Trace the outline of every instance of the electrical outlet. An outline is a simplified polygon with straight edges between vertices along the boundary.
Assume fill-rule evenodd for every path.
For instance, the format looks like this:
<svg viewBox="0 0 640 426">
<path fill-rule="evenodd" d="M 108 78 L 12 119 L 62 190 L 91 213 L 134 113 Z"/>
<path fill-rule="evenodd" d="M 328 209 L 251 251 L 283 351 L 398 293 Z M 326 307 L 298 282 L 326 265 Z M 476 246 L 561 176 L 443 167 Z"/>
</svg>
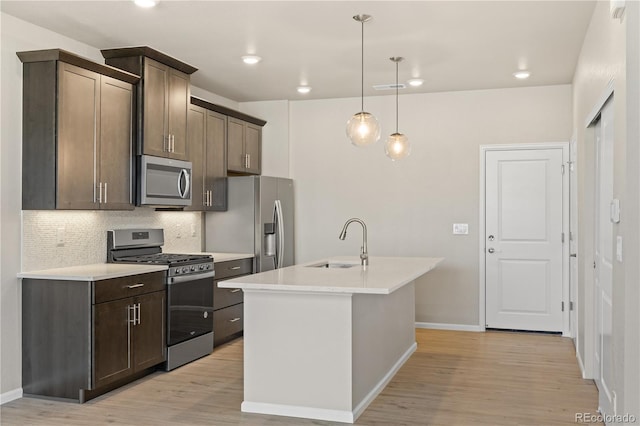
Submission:
<svg viewBox="0 0 640 426">
<path fill-rule="evenodd" d="M 65 228 L 64 226 L 62 227 L 58 227 L 56 231 L 56 245 L 59 246 L 64 246 L 65 244 Z"/>
<path fill-rule="evenodd" d="M 456 235 L 468 235 L 469 231 L 468 228 L 468 224 L 464 223 L 454 223 L 453 226 L 453 234 Z"/>
<path fill-rule="evenodd" d="M 181 231 L 181 224 L 177 223 L 179 224 L 176 224 L 176 238 L 181 238 L 182 236 Z"/>
</svg>

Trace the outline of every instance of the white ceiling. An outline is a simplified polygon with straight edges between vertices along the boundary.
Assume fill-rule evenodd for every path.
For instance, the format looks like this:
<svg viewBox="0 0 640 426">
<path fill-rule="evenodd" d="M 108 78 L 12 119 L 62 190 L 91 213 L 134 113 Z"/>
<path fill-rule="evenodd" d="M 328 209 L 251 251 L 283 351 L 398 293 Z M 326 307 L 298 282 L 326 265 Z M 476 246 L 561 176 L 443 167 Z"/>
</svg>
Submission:
<svg viewBox="0 0 640 426">
<path fill-rule="evenodd" d="M 148 45 L 200 69 L 192 77 L 192 84 L 238 102 L 283 99 L 334 98 L 360 96 L 361 24 L 352 19 L 353 15 L 365 13 L 374 16 L 364 27 L 365 61 L 365 95 L 393 94 L 372 90 L 372 85 L 394 83 L 396 66 L 388 58 L 401 55 L 406 60 L 400 64 L 400 83 L 412 77 L 424 78 L 425 84 L 420 88 L 406 88 L 403 93 L 416 93 L 561 84 L 571 83 L 583 39 L 595 5 L 592 1 L 165 1 L 152 9 L 140 9 L 130 1 L 12 1 L 2 0 L 0 9 L 6 13 L 101 49 L 118 47 Z M 250 53 L 260 55 L 264 61 L 252 67 L 243 64 L 239 57 Z M 532 77 L 526 81 L 516 81 L 511 74 L 520 67 L 531 69 Z M 307 95 L 297 94 L 296 86 L 307 83 L 314 89 Z"/>
</svg>

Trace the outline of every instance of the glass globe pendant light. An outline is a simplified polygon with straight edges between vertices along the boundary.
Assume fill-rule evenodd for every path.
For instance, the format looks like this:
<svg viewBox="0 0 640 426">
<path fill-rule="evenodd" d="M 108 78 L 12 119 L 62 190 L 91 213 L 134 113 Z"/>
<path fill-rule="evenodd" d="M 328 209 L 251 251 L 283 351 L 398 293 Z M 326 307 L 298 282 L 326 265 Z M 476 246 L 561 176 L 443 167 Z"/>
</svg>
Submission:
<svg viewBox="0 0 640 426">
<path fill-rule="evenodd" d="M 346 132 L 352 144 L 360 147 L 369 145 L 376 142 L 380 137 L 380 127 L 378 122 L 374 115 L 364 111 L 364 23 L 372 19 L 370 15 L 363 14 L 354 16 L 353 19 L 361 23 L 362 27 L 361 38 L 362 38 L 361 63 L 361 111 L 353 115 L 347 123 Z"/>
<path fill-rule="evenodd" d="M 410 154 L 411 147 L 407 136 L 398 132 L 398 88 L 399 90 L 398 81 L 398 64 L 404 59 L 401 57 L 391 57 L 390 60 L 396 63 L 396 131 L 388 137 L 385 143 L 385 154 L 393 161 L 405 158 Z"/>
</svg>

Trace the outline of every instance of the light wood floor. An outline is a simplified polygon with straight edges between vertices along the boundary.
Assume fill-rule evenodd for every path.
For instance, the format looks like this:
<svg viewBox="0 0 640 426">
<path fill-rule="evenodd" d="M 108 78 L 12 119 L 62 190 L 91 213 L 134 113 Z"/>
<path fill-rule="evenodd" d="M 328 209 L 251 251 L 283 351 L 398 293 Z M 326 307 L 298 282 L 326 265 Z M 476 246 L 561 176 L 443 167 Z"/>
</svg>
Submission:
<svg viewBox="0 0 640 426">
<path fill-rule="evenodd" d="M 417 329 L 418 349 L 383 391 L 355 423 L 363 425 L 575 425 L 575 413 L 597 413 L 597 391 L 592 381 L 581 379 L 572 342 L 559 336 L 523 333 L 497 332 L 476 333 Z M 158 372 L 131 384 L 83 404 L 24 398 L 0 406 L 0 424 L 5 425 L 96 425 L 100 424 L 143 425 L 328 425 L 333 423 L 281 417 L 240 413 L 240 405 L 243 399 L 242 364 L 243 341 L 239 339 L 219 348 L 211 355 L 169 373 Z"/>
</svg>

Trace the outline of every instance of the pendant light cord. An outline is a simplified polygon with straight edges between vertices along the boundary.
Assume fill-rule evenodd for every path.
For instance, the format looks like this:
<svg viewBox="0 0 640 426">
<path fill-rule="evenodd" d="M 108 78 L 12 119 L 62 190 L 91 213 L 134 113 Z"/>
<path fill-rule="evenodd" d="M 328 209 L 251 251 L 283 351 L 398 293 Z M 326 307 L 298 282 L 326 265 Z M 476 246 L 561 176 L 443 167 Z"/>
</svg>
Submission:
<svg viewBox="0 0 640 426">
<path fill-rule="evenodd" d="M 398 78 L 398 69 L 399 63 L 400 62 L 396 61 L 396 133 L 400 133 L 398 131 L 399 112 L 398 114 L 399 104 L 398 99 L 399 95 Z"/>
<path fill-rule="evenodd" d="M 364 25 L 365 21 L 363 20 L 362 19 L 361 26 L 361 112 L 364 112 L 364 58 Z"/>
</svg>

